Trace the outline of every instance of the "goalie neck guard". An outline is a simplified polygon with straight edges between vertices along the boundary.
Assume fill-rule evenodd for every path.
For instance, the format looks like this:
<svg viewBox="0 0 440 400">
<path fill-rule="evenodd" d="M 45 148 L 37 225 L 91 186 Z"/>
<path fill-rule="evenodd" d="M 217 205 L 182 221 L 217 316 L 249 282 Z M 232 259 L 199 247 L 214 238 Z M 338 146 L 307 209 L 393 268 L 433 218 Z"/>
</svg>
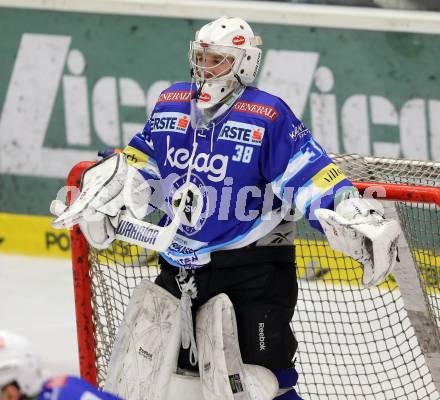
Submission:
<svg viewBox="0 0 440 400">
<path fill-rule="evenodd" d="M 195 40 L 190 42 L 189 59 L 193 76 L 198 89 L 197 104 L 202 109 L 210 108 L 221 102 L 238 87 L 248 85 L 253 82 L 256 77 L 259 68 L 261 57 L 261 50 L 257 46 L 262 44 L 261 38 L 255 35 L 249 25 L 242 18 L 222 17 L 202 27 L 195 35 Z"/>
</svg>

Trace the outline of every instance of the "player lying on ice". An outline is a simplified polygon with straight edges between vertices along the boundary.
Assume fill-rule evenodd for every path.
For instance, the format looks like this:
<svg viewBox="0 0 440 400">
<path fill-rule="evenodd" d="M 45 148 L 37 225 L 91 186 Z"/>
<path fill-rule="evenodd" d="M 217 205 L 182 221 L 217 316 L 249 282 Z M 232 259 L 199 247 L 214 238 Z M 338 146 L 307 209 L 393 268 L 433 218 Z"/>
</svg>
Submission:
<svg viewBox="0 0 440 400">
<path fill-rule="evenodd" d="M 332 246 L 364 264 L 363 285 L 378 284 L 392 270 L 396 257 L 397 222 L 385 220 L 378 202 L 361 198 L 348 179 L 313 139 L 309 131 L 280 98 L 250 86 L 257 74 L 261 58 L 261 39 L 243 19 L 222 17 L 202 27 L 190 44 L 191 82 L 175 84 L 162 92 L 143 132 L 136 134 L 122 153 L 108 158 L 85 173 L 79 198 L 68 209 L 57 200 L 51 207 L 56 216 L 54 227 L 69 227 L 78 222 L 92 247 L 107 248 L 116 238 L 160 251 L 161 271 L 154 284 L 144 281 L 133 294 L 113 349 L 106 388 L 127 399 L 301 399 L 294 389 L 298 376 L 293 363 L 297 342 L 289 324 L 295 309 L 298 289 L 294 259 L 292 208 L 306 217 L 314 228 L 325 231 Z M 147 212 L 145 205 L 160 207 L 158 198 L 163 199 L 165 215 L 158 226 L 139 221 Z M 175 373 L 177 367 L 187 370 L 198 368 L 200 378 Z M 196 320 L 194 335 L 192 317 Z"/>
</svg>

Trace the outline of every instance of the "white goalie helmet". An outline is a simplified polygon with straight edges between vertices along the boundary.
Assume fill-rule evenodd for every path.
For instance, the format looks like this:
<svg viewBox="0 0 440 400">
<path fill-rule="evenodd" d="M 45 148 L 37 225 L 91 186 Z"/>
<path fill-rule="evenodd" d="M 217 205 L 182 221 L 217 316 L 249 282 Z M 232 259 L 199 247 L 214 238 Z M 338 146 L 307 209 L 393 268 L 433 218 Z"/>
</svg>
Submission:
<svg viewBox="0 0 440 400">
<path fill-rule="evenodd" d="M 40 359 L 32 350 L 28 341 L 21 336 L 5 331 L 0 331 L 0 389 L 9 384 L 15 382 L 19 385 L 21 393 L 29 397 L 35 396 L 39 391 L 43 382 Z"/>
<path fill-rule="evenodd" d="M 195 40 L 190 42 L 189 58 L 193 74 L 199 93 L 197 103 L 200 108 L 209 108 L 219 103 L 240 85 L 248 85 L 253 82 L 257 75 L 261 59 L 261 50 L 257 46 L 262 44 L 261 38 L 254 34 L 248 23 L 241 18 L 231 17 L 222 17 L 203 26 L 195 35 Z"/>
</svg>

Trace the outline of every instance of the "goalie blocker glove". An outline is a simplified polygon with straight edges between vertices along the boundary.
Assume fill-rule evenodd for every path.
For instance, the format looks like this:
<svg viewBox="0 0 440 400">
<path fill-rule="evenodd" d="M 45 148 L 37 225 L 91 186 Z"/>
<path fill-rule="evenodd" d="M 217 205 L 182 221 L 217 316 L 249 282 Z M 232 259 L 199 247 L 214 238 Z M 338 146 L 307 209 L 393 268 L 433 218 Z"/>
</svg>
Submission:
<svg viewBox="0 0 440 400">
<path fill-rule="evenodd" d="M 69 207 L 57 198 L 50 204 L 50 212 L 56 217 L 52 223 L 53 227 L 58 229 L 71 228 L 74 224 L 79 224 L 82 232 L 91 246 L 98 249 L 106 249 L 117 237 L 116 230 L 120 221 L 123 205 L 127 208 L 126 213 L 128 217 L 142 218 L 146 213 L 150 196 L 150 187 L 135 168 L 127 165 L 126 155 L 116 153 L 89 168 L 84 172 L 81 183 L 81 189 L 79 194 Z"/>
<path fill-rule="evenodd" d="M 349 198 L 338 204 L 335 211 L 324 209 L 319 209 L 314 212 L 324 231 L 332 249 L 339 251 L 351 257 L 363 265 L 362 283 L 364 287 L 374 286 L 380 284 L 394 268 L 397 258 L 397 243 L 400 232 L 399 224 L 395 221 L 385 219 L 383 208 L 379 202 L 373 199 Z"/>
</svg>

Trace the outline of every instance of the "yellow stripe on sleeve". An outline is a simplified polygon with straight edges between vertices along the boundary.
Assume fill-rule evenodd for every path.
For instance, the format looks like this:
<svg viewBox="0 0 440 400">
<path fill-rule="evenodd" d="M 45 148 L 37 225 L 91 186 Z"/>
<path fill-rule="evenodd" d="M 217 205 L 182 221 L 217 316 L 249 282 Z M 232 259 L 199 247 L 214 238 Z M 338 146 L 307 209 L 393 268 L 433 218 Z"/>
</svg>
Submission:
<svg viewBox="0 0 440 400">
<path fill-rule="evenodd" d="M 331 163 L 319 171 L 312 179 L 312 181 L 315 187 L 318 188 L 321 193 L 325 193 L 326 192 L 344 179 L 346 179 L 346 176 L 339 167 L 332 163 Z"/>
<path fill-rule="evenodd" d="M 149 156 L 141 151 L 133 147 L 128 145 L 129 146 L 126 146 L 123 152 L 127 157 L 128 166 L 129 165 L 130 165 L 138 169 L 144 169 L 147 163 Z"/>
</svg>

